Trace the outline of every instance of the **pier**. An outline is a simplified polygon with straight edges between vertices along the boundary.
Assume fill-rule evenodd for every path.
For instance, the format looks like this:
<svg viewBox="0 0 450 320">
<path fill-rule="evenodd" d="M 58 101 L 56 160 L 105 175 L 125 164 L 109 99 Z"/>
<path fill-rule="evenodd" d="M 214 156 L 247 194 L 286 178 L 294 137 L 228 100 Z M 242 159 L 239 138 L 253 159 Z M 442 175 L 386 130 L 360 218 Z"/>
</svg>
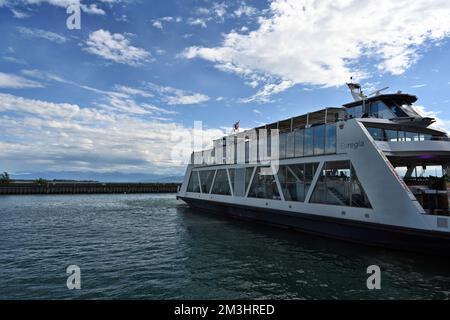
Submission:
<svg viewBox="0 0 450 320">
<path fill-rule="evenodd" d="M 116 194 L 139 193 L 176 193 L 180 185 L 179 183 L 112 183 L 90 182 L 49 182 L 45 184 L 29 183 L 18 183 L 0 184 L 0 195 L 20 195 L 43 194 Z"/>
</svg>

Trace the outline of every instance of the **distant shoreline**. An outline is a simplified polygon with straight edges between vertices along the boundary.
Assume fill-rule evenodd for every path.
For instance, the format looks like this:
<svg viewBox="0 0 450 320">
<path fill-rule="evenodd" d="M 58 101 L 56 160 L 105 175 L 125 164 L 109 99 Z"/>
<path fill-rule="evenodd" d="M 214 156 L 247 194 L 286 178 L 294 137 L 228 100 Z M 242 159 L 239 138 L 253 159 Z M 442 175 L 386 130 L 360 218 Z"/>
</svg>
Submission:
<svg viewBox="0 0 450 320">
<path fill-rule="evenodd" d="M 176 193 L 181 183 L 108 183 L 88 181 L 45 181 L 44 183 L 40 183 L 28 181 L 12 181 L 11 183 L 5 184 L 0 184 L 0 195 L 21 195 L 44 194 L 100 194 L 153 193 Z"/>
</svg>

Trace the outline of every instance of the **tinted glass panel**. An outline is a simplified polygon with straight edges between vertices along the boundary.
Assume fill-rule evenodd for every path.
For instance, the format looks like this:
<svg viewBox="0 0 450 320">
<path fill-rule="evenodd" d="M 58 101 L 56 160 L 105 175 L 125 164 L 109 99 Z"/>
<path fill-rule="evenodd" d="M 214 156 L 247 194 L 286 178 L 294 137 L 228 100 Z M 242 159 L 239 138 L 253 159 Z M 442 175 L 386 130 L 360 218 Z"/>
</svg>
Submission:
<svg viewBox="0 0 450 320">
<path fill-rule="evenodd" d="M 319 155 L 324 153 L 325 151 L 325 127 L 324 125 L 320 125 L 313 128 L 314 140 L 314 155 Z"/>
<path fill-rule="evenodd" d="M 414 132 L 405 132 L 405 140 L 408 141 L 419 141 L 419 134 Z"/>
<path fill-rule="evenodd" d="M 304 130 L 297 130 L 299 131 L 295 131 L 295 155 L 296 157 L 300 157 L 303 156 L 303 144 Z"/>
<path fill-rule="evenodd" d="M 244 197 L 248 187 L 254 167 L 246 167 L 248 168 L 243 168 L 229 169 L 229 172 L 232 186 L 233 190 L 233 195 L 236 196 L 240 197 Z"/>
<path fill-rule="evenodd" d="M 200 185 L 198 177 L 198 172 L 196 171 L 192 171 L 191 174 L 188 185 L 187 190 L 187 192 L 191 192 L 200 193 Z"/>
<path fill-rule="evenodd" d="M 349 109 L 347 109 L 347 113 L 350 117 L 355 118 L 361 118 L 362 116 L 362 105 L 360 105 Z"/>
<path fill-rule="evenodd" d="M 304 132 L 305 136 L 304 143 L 304 154 L 305 156 L 309 156 L 314 154 L 314 148 L 313 133 L 313 129 L 311 128 L 306 128 Z"/>
<path fill-rule="evenodd" d="M 324 166 L 317 184 L 311 202 L 345 206 L 350 206 L 350 181 L 351 173 L 349 161 L 340 161 L 338 162 L 327 162 Z"/>
<path fill-rule="evenodd" d="M 299 165 L 280 166 L 278 174 L 279 179 L 282 190 L 286 201 L 296 201 L 301 202 L 305 201 L 307 189 L 305 187 L 305 164 L 297 164 Z"/>
<path fill-rule="evenodd" d="M 386 140 L 390 142 L 394 142 L 398 140 L 398 134 L 396 130 L 385 130 L 385 136 Z"/>
<path fill-rule="evenodd" d="M 273 175 L 270 167 L 258 167 L 255 173 L 250 189 L 248 197 L 269 199 L 276 200 L 280 200 L 280 195 L 276 183 L 274 175 Z"/>
<path fill-rule="evenodd" d="M 295 138 L 295 134 L 294 132 L 290 132 L 287 134 L 286 147 L 286 158 L 293 158 L 294 156 L 294 151 L 295 141 L 294 136 Z"/>
<path fill-rule="evenodd" d="M 224 169 L 219 169 L 221 170 L 217 170 L 217 172 L 213 187 L 211 192 L 212 194 L 227 195 L 231 195 L 231 192 L 229 184 L 227 175 L 227 171 Z"/>
<path fill-rule="evenodd" d="M 311 198 L 311 203 L 317 203 L 334 205 L 371 208 L 371 206 L 353 167 L 351 166 L 350 161 L 339 161 L 335 162 L 329 162 L 325 163 Z"/>
<path fill-rule="evenodd" d="M 353 167 L 352 165 L 351 167 L 351 203 L 353 207 L 373 208 L 372 207 L 366 194 L 357 176 L 356 172 Z"/>
<path fill-rule="evenodd" d="M 335 153 L 336 151 L 336 124 L 330 124 L 326 126 L 326 141 L 325 152 L 329 154 L 331 153 Z"/>
<path fill-rule="evenodd" d="M 200 177 L 201 187 L 202 193 L 209 193 L 211 188 L 212 183 L 215 171 L 216 170 L 210 170 L 206 171 L 199 171 Z"/>
<path fill-rule="evenodd" d="M 379 128 L 367 127 L 367 129 L 373 138 L 374 140 L 379 141 L 384 141 L 384 138 L 383 129 Z"/>
<path fill-rule="evenodd" d="M 377 102 L 378 106 L 377 107 L 378 110 L 377 111 L 376 117 L 384 119 L 391 119 L 395 117 L 391 110 L 383 103 L 381 102 Z"/>
<path fill-rule="evenodd" d="M 279 136 L 279 155 L 280 159 L 285 159 L 286 157 L 286 146 L 287 134 L 285 133 L 281 133 Z"/>
</svg>

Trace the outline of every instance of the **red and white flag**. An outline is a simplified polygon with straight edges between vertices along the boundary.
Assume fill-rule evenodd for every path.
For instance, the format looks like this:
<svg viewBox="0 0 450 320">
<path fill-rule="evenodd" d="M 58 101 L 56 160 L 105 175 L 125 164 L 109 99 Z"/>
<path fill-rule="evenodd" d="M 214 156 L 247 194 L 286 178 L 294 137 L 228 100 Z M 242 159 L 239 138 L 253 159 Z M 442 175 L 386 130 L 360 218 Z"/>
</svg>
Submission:
<svg viewBox="0 0 450 320">
<path fill-rule="evenodd" d="M 233 130 L 234 132 L 239 131 L 240 125 L 240 119 L 239 121 L 233 124 Z"/>
</svg>

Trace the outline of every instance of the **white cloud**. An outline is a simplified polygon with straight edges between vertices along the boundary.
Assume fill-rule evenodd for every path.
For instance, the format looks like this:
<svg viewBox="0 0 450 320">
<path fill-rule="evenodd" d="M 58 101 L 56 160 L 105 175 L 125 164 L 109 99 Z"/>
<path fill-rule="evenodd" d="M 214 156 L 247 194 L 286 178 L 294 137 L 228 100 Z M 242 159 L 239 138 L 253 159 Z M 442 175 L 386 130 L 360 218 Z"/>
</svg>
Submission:
<svg viewBox="0 0 450 320">
<path fill-rule="evenodd" d="M 192 92 L 179 89 L 167 86 L 162 86 L 152 83 L 147 83 L 147 87 L 151 90 L 158 95 L 161 100 L 170 105 L 189 105 L 198 104 L 209 101 L 211 98 L 206 95 Z"/>
<path fill-rule="evenodd" d="M 108 90 L 103 90 L 71 81 L 54 74 L 34 69 L 31 70 L 21 70 L 21 74 L 33 78 L 48 82 L 52 82 L 52 81 L 74 86 L 100 95 L 96 102 L 96 106 L 102 109 L 115 112 L 119 111 L 124 114 L 135 115 L 149 115 L 153 116 L 166 115 L 174 115 L 179 113 L 174 111 L 161 108 L 154 105 L 147 100 L 155 96 L 148 90 L 122 85 L 116 85 L 112 91 Z M 136 101 L 140 98 L 141 102 Z"/>
<path fill-rule="evenodd" d="M 87 5 L 82 4 L 81 7 L 82 11 L 88 14 L 95 15 L 106 15 L 106 12 L 102 9 L 97 6 L 97 4 L 93 4 Z"/>
<path fill-rule="evenodd" d="M 146 91 L 139 89 L 121 85 L 117 85 L 116 88 L 119 91 L 127 94 L 140 96 L 148 98 L 148 97 L 152 97 L 154 96 L 150 93 Z"/>
<path fill-rule="evenodd" d="M 29 14 L 19 10 L 12 8 L 11 11 L 12 12 L 14 17 L 18 19 L 24 19 L 30 17 L 30 15 Z"/>
<path fill-rule="evenodd" d="M 206 28 L 209 21 L 213 21 L 217 23 L 223 23 L 227 15 L 227 11 L 228 5 L 224 2 L 220 3 L 213 3 L 211 7 L 208 8 L 204 7 L 200 7 L 196 8 L 193 12 L 196 17 L 192 17 L 188 18 L 187 23 L 193 26 L 201 26 L 202 28 Z"/>
<path fill-rule="evenodd" d="M 19 4 L 22 5 L 39 5 L 45 3 L 62 8 L 66 8 L 70 5 L 75 4 L 79 4 L 82 11 L 85 13 L 92 15 L 104 15 L 106 14 L 103 9 L 99 8 L 97 4 L 91 4 L 87 5 L 82 3 L 82 1 L 78 0 L 24 0 L 20 1 L 8 0 L 0 0 L 0 7 L 5 6 L 13 7 Z M 16 18 L 24 18 L 27 16 L 20 16 L 24 14 L 19 12 L 19 16 L 16 15 L 15 9 L 12 9 L 13 13 Z M 101 2 L 111 3 L 109 4 L 121 2 L 122 1 L 115 1 L 101 0 Z"/>
<path fill-rule="evenodd" d="M 158 20 L 157 20 L 153 22 L 152 25 L 154 27 L 158 29 L 162 29 L 161 30 L 163 29 L 162 22 Z"/>
<path fill-rule="evenodd" d="M 89 39 L 86 41 L 87 47 L 84 49 L 88 52 L 118 63 L 126 64 L 134 66 L 142 65 L 144 63 L 150 61 L 151 57 L 150 53 L 144 49 L 135 47 L 131 45 L 129 40 L 123 35 L 118 33 L 112 34 L 108 31 L 101 29 L 89 34 Z"/>
<path fill-rule="evenodd" d="M 257 9 L 251 6 L 245 5 L 245 4 L 240 6 L 234 11 L 234 15 L 239 18 L 242 16 L 246 15 L 247 16 L 252 16 L 256 14 L 257 13 Z"/>
<path fill-rule="evenodd" d="M 225 35 L 222 44 L 217 47 L 190 47 L 183 52 L 184 58 L 200 58 L 214 62 L 217 67 L 224 71 L 236 73 L 253 83 L 255 75 L 266 80 L 257 82 L 260 86 L 260 96 L 264 97 L 265 92 L 271 94 L 290 87 L 286 83 L 326 86 L 338 86 L 344 84 L 352 76 L 362 78 L 376 72 L 386 72 L 396 75 L 400 75 L 420 58 L 422 48 L 431 41 L 440 41 L 450 34 L 450 2 L 441 0 L 416 1 L 400 0 L 371 0 L 367 1 L 345 0 L 300 1 L 294 0 L 275 0 L 270 3 L 270 8 L 258 21 L 259 25 L 257 29 L 244 34 L 233 31 Z M 368 69 L 358 63 L 364 57 L 372 59 L 375 69 Z M 272 87 L 278 84 L 282 84 L 280 89 Z"/>
<path fill-rule="evenodd" d="M 0 143 L 0 161 L 4 167 L 14 171 L 13 169 L 41 171 L 110 171 L 182 174 L 185 168 L 184 159 L 173 156 L 173 149 L 185 156 L 192 150 L 191 140 L 185 139 L 191 135 L 191 129 L 173 122 L 167 122 L 168 118 L 158 117 L 159 120 L 131 116 L 115 110 L 84 108 L 74 104 L 60 103 L 31 99 L 0 93 L 0 126 L 5 137 Z M 219 137 L 223 134 L 220 130 L 210 129 L 203 133 L 206 140 Z M 14 118 L 7 115 L 12 110 L 15 114 Z"/>
<path fill-rule="evenodd" d="M 17 75 L 0 72 L 0 88 L 18 89 L 29 88 L 40 88 L 44 86 L 38 82 L 28 79 L 25 78 Z"/>
<path fill-rule="evenodd" d="M 61 44 L 66 42 L 67 40 L 65 37 L 53 32 L 48 31 L 39 29 L 35 29 L 24 27 L 17 27 L 17 29 L 23 36 L 31 38 L 40 38 L 44 39 Z"/>
<path fill-rule="evenodd" d="M 5 56 L 4 55 L 3 60 L 6 61 L 13 63 L 25 65 L 28 63 L 25 60 L 10 56 Z"/>
<path fill-rule="evenodd" d="M 238 100 L 243 103 L 260 102 L 264 102 L 262 103 L 270 102 L 270 96 L 284 91 L 292 87 L 294 84 L 292 81 L 288 80 L 284 80 L 277 83 L 268 83 L 263 86 L 256 94 L 248 98 Z"/>
<path fill-rule="evenodd" d="M 189 18 L 187 23 L 190 25 L 195 26 L 202 26 L 200 27 L 205 28 L 207 27 L 207 23 L 208 19 L 204 18 Z"/>
<path fill-rule="evenodd" d="M 152 22 L 152 26 L 154 27 L 162 30 L 163 28 L 163 23 L 175 22 L 178 23 L 182 21 L 183 20 L 182 17 L 178 17 L 167 16 L 156 19 L 153 19 Z"/>
</svg>

